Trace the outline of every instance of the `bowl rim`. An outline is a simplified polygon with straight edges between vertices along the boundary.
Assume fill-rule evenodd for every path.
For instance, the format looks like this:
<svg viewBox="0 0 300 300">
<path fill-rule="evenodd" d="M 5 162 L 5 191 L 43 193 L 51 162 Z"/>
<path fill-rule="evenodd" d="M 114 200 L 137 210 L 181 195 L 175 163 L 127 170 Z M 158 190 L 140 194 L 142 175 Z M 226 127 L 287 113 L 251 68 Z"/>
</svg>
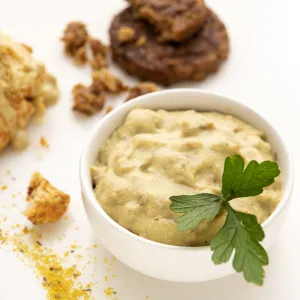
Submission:
<svg viewBox="0 0 300 300">
<path fill-rule="evenodd" d="M 91 166 L 87 164 L 90 148 L 93 141 L 99 133 L 101 129 L 109 119 L 114 117 L 119 111 L 124 110 L 129 107 L 136 108 L 138 103 L 142 101 L 148 100 L 159 95 L 184 93 L 188 93 L 200 95 L 206 95 L 224 99 L 229 102 L 234 106 L 238 106 L 243 109 L 247 110 L 256 115 L 273 131 L 273 134 L 279 142 L 286 155 L 287 167 L 286 178 L 287 176 L 287 182 L 281 200 L 272 213 L 261 225 L 263 229 L 276 218 L 279 213 L 287 204 L 292 192 L 294 179 L 294 173 L 291 155 L 288 151 L 286 146 L 287 144 L 284 139 L 273 126 L 266 117 L 257 112 L 249 106 L 231 98 L 205 89 L 185 88 L 178 88 L 174 89 L 163 90 L 140 96 L 125 103 L 118 107 L 108 114 L 104 116 L 94 128 L 86 141 L 81 154 L 79 171 L 80 181 L 82 192 L 82 198 L 91 203 L 95 211 L 103 217 L 114 230 L 119 231 L 141 243 L 170 250 L 193 251 L 210 251 L 210 245 L 204 246 L 188 247 L 190 246 L 176 246 L 153 241 L 137 235 L 124 228 L 111 218 L 105 211 L 97 200 L 89 181 L 91 179 L 85 174 L 91 174 L 89 170 Z"/>
</svg>

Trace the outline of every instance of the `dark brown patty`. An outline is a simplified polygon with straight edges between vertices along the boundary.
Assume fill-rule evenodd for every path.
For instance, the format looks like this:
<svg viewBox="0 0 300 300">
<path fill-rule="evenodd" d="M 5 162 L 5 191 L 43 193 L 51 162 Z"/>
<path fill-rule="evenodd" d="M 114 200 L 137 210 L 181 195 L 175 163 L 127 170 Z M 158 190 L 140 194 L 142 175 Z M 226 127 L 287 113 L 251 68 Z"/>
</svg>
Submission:
<svg viewBox="0 0 300 300">
<path fill-rule="evenodd" d="M 111 48 L 114 61 L 130 74 L 144 81 L 153 81 L 161 84 L 168 85 L 178 82 L 188 80 L 202 80 L 209 74 L 217 71 L 224 60 L 228 57 L 229 47 L 228 36 L 224 25 L 212 11 L 208 9 L 208 14 L 206 20 L 201 29 L 189 40 L 182 43 L 161 43 L 157 41 L 157 38 L 150 25 L 134 18 L 130 8 L 127 8 L 114 18 L 110 30 Z M 118 38 L 119 29 L 124 26 L 128 26 L 133 28 L 136 33 L 134 39 L 127 43 L 120 42 Z M 145 44 L 139 43 L 144 36 L 146 39 Z"/>
</svg>

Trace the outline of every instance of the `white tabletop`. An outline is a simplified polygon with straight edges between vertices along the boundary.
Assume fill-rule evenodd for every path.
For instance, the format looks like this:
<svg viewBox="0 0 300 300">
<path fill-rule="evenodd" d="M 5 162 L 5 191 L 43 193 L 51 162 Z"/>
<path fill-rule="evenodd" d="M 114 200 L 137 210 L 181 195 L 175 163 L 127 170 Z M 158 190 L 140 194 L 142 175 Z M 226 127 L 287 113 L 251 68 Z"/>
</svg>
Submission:
<svg viewBox="0 0 300 300">
<path fill-rule="evenodd" d="M 7 184 L 8 190 L 0 192 L 0 213 L 8 215 L 9 222 L 26 224 L 26 219 L 19 213 L 26 205 L 24 196 L 31 172 L 40 170 L 51 182 L 71 195 L 71 204 L 68 213 L 69 219 L 61 221 L 58 225 L 45 228 L 45 237 L 54 248 L 63 249 L 76 240 L 84 249 L 91 246 L 93 250 L 86 250 L 86 255 L 97 256 L 97 262 L 92 263 L 82 272 L 83 280 L 89 281 L 93 278 L 99 282 L 93 293 L 94 299 L 113 299 L 104 295 L 103 290 L 110 286 L 117 290 L 117 300 L 145 300 L 147 295 L 150 300 L 197 300 L 201 299 L 244 300 L 299 300 L 300 290 L 300 219 L 298 215 L 300 208 L 299 180 L 296 176 L 292 207 L 287 221 L 275 244 L 269 252 L 270 261 L 264 286 L 260 288 L 245 283 L 241 275 L 234 275 L 220 280 L 197 284 L 182 284 L 159 281 L 142 275 L 115 261 L 109 273 L 103 260 L 106 256 L 111 262 L 111 256 L 101 245 L 97 248 L 92 247 L 97 241 L 87 221 L 81 200 L 78 176 L 78 162 L 81 149 L 87 135 L 102 116 L 102 113 L 89 118 L 75 114 L 71 111 L 72 101 L 70 91 L 75 82 L 90 82 L 90 70 L 76 67 L 63 56 L 62 46 L 59 39 L 67 22 L 76 19 L 86 22 L 93 35 L 107 41 L 107 30 L 112 16 L 127 4 L 121 0 L 86 0 L 82 1 L 0 0 L 0 29 L 16 39 L 33 46 L 36 57 L 44 61 L 51 72 L 57 76 L 62 93 L 60 103 L 48 110 L 45 124 L 41 126 L 33 125 L 29 127 L 31 146 L 22 153 L 16 153 L 9 149 L 0 155 L 0 185 Z M 253 107 L 271 120 L 286 138 L 294 158 L 296 173 L 300 167 L 300 161 L 298 157 L 300 152 L 300 104 L 300 75 L 300 35 L 296 28 L 300 28 L 299 5 L 296 0 L 251 0 L 207 0 L 208 4 L 219 14 L 227 25 L 231 40 L 231 57 L 219 73 L 203 83 L 183 84 L 178 86 L 190 86 L 208 89 L 230 96 Z M 40 282 L 33 274 L 32 269 L 24 265 L 13 252 L 6 248 L 0 251 L 0 300 L 35 299 L 47 299 Z M 42 135 L 49 141 L 50 150 L 42 148 L 38 142 Z M 130 82 L 135 82 L 116 68 L 123 78 Z M 111 100 L 114 104 L 122 101 L 122 96 Z M 22 196 L 11 199 L 14 192 L 21 192 Z M 64 233 L 66 237 L 61 242 L 56 239 Z M 11 170 L 11 176 L 5 174 L 7 169 Z M 16 177 L 15 181 L 10 180 L 10 176 Z M 108 282 L 104 280 L 105 275 L 109 277 Z"/>
</svg>

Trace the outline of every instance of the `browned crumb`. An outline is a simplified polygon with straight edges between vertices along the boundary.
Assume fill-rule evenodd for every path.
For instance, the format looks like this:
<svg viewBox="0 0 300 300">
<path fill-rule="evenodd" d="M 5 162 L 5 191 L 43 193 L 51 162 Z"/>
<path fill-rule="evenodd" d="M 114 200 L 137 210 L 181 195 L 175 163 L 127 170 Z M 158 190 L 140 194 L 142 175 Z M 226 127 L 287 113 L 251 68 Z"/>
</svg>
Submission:
<svg viewBox="0 0 300 300">
<path fill-rule="evenodd" d="M 114 108 L 115 107 L 109 106 L 106 108 L 106 114 L 109 114 Z"/>
<path fill-rule="evenodd" d="M 102 68 L 107 67 L 107 61 L 106 57 L 105 57 L 100 54 L 95 55 L 93 58 L 92 58 L 90 62 L 91 66 L 94 70 L 100 70 Z"/>
<path fill-rule="evenodd" d="M 103 108 L 105 102 L 105 98 L 104 97 L 101 93 L 101 91 L 92 88 L 93 85 L 89 87 L 80 84 L 76 84 L 78 85 L 75 85 L 72 92 L 73 94 L 74 99 L 74 103 L 73 110 L 75 110 L 84 113 L 88 115 L 91 115 L 100 110 Z"/>
<path fill-rule="evenodd" d="M 100 40 L 92 38 L 90 38 L 88 42 L 90 46 L 92 53 L 94 56 L 98 54 L 100 54 L 104 56 L 108 53 L 108 47 L 101 42 Z"/>
<path fill-rule="evenodd" d="M 143 46 L 146 42 L 146 37 L 144 36 L 142 36 L 137 40 L 136 45 L 139 47 Z"/>
<path fill-rule="evenodd" d="M 41 137 L 40 140 L 40 145 L 44 147 L 49 148 L 49 144 L 47 140 L 43 137 Z"/>
<path fill-rule="evenodd" d="M 81 22 L 77 21 L 76 21 L 69 23 L 66 27 L 64 31 L 64 35 L 61 40 L 65 43 L 65 53 L 68 55 L 76 57 L 78 51 L 82 51 L 82 47 L 84 47 L 88 39 L 88 33 L 86 27 L 86 25 Z"/>
<path fill-rule="evenodd" d="M 70 56 L 74 57 L 76 65 L 82 65 L 89 61 L 93 69 L 98 70 L 102 68 L 107 66 L 107 62 L 106 58 L 108 51 L 108 47 L 101 42 L 100 40 L 90 37 L 86 28 L 86 25 L 82 23 L 77 21 L 78 22 L 72 22 L 68 24 L 64 32 L 63 40 L 65 44 L 65 53 Z"/>
<path fill-rule="evenodd" d="M 108 52 L 108 47 L 101 42 L 101 41 L 96 39 L 90 38 L 89 40 L 89 44 L 92 54 L 92 58 L 90 62 L 91 65 L 94 70 L 99 70 L 102 68 L 107 66 L 107 61 L 106 57 Z"/>
<path fill-rule="evenodd" d="M 69 195 L 68 195 L 52 186 L 40 173 L 36 172 L 32 175 L 31 179 L 27 194 L 28 207 L 24 213 L 33 224 L 43 224 L 54 223 L 58 221 L 66 211 L 68 207 L 70 199 Z"/>
<path fill-rule="evenodd" d="M 120 42 L 125 43 L 131 41 L 135 38 L 135 31 L 132 27 L 126 26 L 124 26 L 119 29 L 118 36 Z"/>
<path fill-rule="evenodd" d="M 115 93 L 119 93 L 128 90 L 128 87 L 117 77 L 111 73 L 110 72 L 107 68 L 103 68 L 99 71 L 94 71 L 93 74 L 93 81 L 95 84 L 97 83 L 104 86 L 105 90 L 109 92 Z"/>
<path fill-rule="evenodd" d="M 129 93 L 127 98 L 126 101 L 128 101 L 139 96 L 150 93 L 155 92 L 160 90 L 160 89 L 155 83 L 149 82 L 143 82 L 129 89 Z"/>
<path fill-rule="evenodd" d="M 87 61 L 86 51 L 84 46 L 82 46 L 82 47 L 78 49 L 78 50 L 75 54 L 74 56 L 75 60 L 75 64 L 80 65 L 82 65 L 86 63 Z"/>
</svg>

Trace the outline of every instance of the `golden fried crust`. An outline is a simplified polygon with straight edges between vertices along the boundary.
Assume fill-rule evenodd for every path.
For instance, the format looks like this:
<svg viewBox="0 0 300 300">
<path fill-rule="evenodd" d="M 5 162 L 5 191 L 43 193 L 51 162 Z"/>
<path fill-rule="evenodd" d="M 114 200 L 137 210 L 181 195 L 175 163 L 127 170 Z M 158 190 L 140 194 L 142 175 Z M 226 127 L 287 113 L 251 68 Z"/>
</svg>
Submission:
<svg viewBox="0 0 300 300">
<path fill-rule="evenodd" d="M 11 138 L 11 133 L 3 116 L 0 113 L 0 150 L 6 146 L 10 141 L 12 137 Z"/>
<path fill-rule="evenodd" d="M 58 221 L 67 210 L 70 200 L 70 196 L 52 186 L 40 173 L 36 172 L 32 175 L 31 179 L 27 194 L 28 207 L 24 213 L 32 223 L 37 224 L 45 224 L 54 223 Z"/>
<path fill-rule="evenodd" d="M 0 33 L 0 119 L 0 152 L 16 136 L 18 131 L 23 129 L 29 122 L 34 113 L 39 111 L 40 107 L 48 104 L 55 103 L 59 96 L 59 92 L 57 88 L 56 79 L 51 75 L 46 73 L 45 66 L 33 59 L 31 49 L 23 45 Z M 15 145 L 19 145 L 19 143 L 12 143 Z"/>
</svg>

